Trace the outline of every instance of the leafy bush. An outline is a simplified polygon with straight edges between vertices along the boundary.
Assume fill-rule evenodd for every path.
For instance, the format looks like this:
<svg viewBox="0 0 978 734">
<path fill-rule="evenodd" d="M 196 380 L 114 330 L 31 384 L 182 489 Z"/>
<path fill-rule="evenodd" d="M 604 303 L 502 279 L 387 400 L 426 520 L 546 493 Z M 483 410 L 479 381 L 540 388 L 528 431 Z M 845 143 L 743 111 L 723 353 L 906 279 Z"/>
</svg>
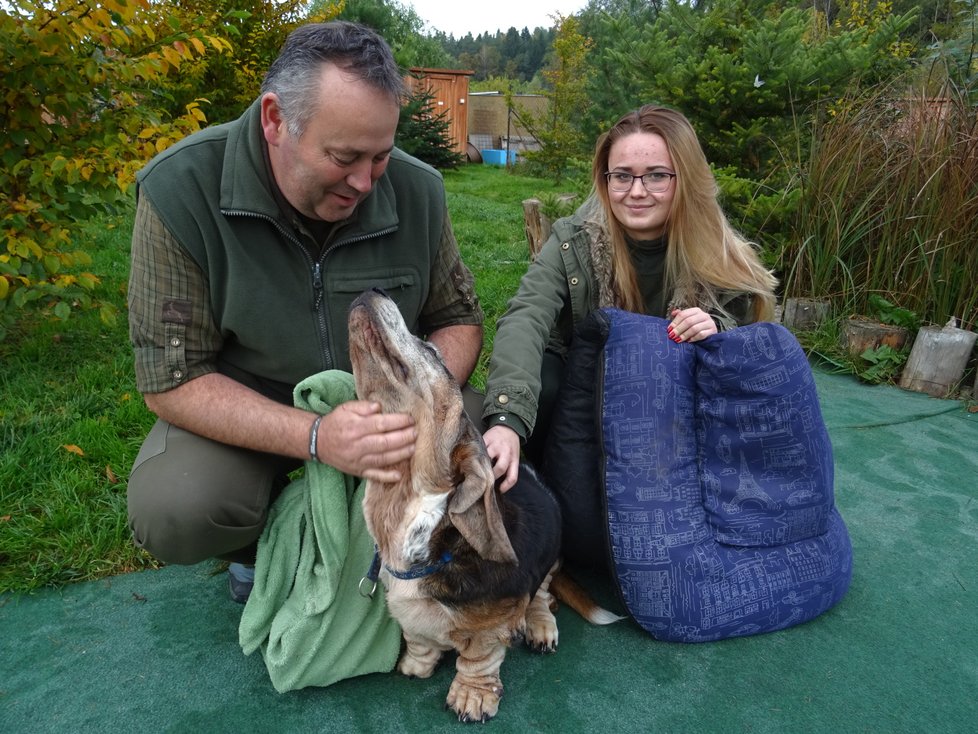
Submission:
<svg viewBox="0 0 978 734">
<path fill-rule="evenodd" d="M 321 12 L 309 10 L 305 0 L 179 0 L 179 11 L 185 18 L 180 24 L 213 29 L 227 36 L 231 45 L 224 53 L 201 56 L 181 64 L 179 75 L 169 75 L 159 87 L 160 102 L 170 115 L 179 115 L 185 105 L 199 98 L 206 98 L 207 115 L 210 121 L 219 123 L 237 119 L 258 95 L 265 73 L 278 54 L 288 34 L 302 23 L 327 21 L 339 13 L 339 6 L 329 6 Z"/>
<path fill-rule="evenodd" d="M 579 21 L 573 17 L 560 19 L 554 43 L 554 56 L 551 68 L 543 73 L 548 88 L 545 93 L 550 102 L 547 112 L 537 115 L 513 103 L 511 92 L 507 92 L 507 103 L 516 108 L 523 122 L 542 147 L 538 150 L 524 151 L 523 156 L 529 164 L 529 170 L 546 176 L 558 183 L 570 174 L 590 166 L 583 161 L 588 158 L 594 141 L 586 138 L 579 123 L 581 116 L 591 103 L 586 91 L 589 69 L 587 61 L 593 43 L 581 34 Z"/>
<path fill-rule="evenodd" d="M 88 307 L 100 278 L 84 270 L 91 262 L 90 254 L 74 245 L 78 225 L 100 212 L 114 212 L 127 201 L 136 170 L 151 156 L 199 127 L 205 119 L 198 100 L 188 103 L 179 116 L 171 117 L 162 112 L 156 91 L 164 78 L 187 61 L 230 46 L 220 35 L 182 31 L 178 20 L 168 19 L 145 2 L 114 0 L 58 4 L 22 1 L 0 11 L 0 45 L 8 50 L 7 63 L 0 68 L 4 100 L 0 113 L 0 237 L 0 340 L 26 306 L 49 308 L 57 317 L 66 318 L 75 306 Z M 106 304 L 102 317 L 111 321 L 116 310 Z"/>
<path fill-rule="evenodd" d="M 900 351 L 894 349 L 888 345 L 882 345 L 876 348 L 863 350 L 859 358 L 866 363 L 865 367 L 860 366 L 856 371 L 856 375 L 862 380 L 874 384 L 878 384 L 892 381 L 898 377 L 908 357 L 906 350 Z"/>
<path fill-rule="evenodd" d="M 895 305 L 875 293 L 869 295 L 868 301 L 873 313 L 878 317 L 881 323 L 901 327 L 912 333 L 917 331 L 920 326 L 920 319 L 913 311 Z"/>
</svg>

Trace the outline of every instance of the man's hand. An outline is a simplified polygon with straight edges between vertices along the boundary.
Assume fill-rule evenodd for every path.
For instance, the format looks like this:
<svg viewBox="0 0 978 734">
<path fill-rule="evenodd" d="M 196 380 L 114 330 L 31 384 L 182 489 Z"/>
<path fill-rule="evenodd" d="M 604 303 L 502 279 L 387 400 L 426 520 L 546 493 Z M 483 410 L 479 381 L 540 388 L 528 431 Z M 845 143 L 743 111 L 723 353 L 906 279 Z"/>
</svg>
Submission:
<svg viewBox="0 0 978 734">
<path fill-rule="evenodd" d="M 498 479 L 504 478 L 500 485 L 500 491 L 505 492 L 514 486 L 518 478 L 520 449 L 520 437 L 514 430 L 502 425 L 495 425 L 484 433 L 483 438 L 489 456 L 493 463 L 494 478 Z"/>
<path fill-rule="evenodd" d="M 323 418 L 319 431 L 317 445 L 317 455 L 320 460 L 345 473 L 377 481 L 388 482 L 398 481 L 402 476 L 396 465 L 412 456 L 414 452 L 417 433 L 412 416 L 406 414 L 382 413 L 378 403 L 364 401 L 351 401 L 339 405 Z"/>
<path fill-rule="evenodd" d="M 211 373 L 191 380 L 168 392 L 144 395 L 147 406 L 162 419 L 190 431 L 222 443 L 304 460 L 309 459 L 310 430 L 315 416 L 311 412 L 275 402 L 224 375 Z M 322 419 L 317 438 L 317 457 L 345 473 L 383 481 L 397 481 L 401 474 L 394 466 L 414 454 L 416 434 L 413 418 L 405 414 L 382 414 L 377 403 L 351 400 L 336 407 Z"/>
<path fill-rule="evenodd" d="M 681 310 L 675 309 L 670 313 L 672 320 L 668 328 L 668 333 L 671 339 L 676 342 L 695 342 L 717 333 L 716 323 L 710 315 L 698 307 Z"/>
</svg>

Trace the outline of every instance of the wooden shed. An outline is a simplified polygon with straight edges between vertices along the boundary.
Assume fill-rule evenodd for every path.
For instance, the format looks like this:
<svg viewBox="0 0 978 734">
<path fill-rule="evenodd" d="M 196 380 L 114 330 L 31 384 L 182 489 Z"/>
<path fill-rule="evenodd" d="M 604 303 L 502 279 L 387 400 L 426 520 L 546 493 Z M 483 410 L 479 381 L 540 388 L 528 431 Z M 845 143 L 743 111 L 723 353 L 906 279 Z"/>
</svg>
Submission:
<svg viewBox="0 0 978 734">
<path fill-rule="evenodd" d="M 405 82 L 414 93 L 421 89 L 427 89 L 433 96 L 436 109 L 439 114 L 444 112 L 449 123 L 449 132 L 457 152 L 462 155 L 466 155 L 468 139 L 468 126 L 469 78 L 475 71 L 425 68 L 410 68 Z"/>
</svg>

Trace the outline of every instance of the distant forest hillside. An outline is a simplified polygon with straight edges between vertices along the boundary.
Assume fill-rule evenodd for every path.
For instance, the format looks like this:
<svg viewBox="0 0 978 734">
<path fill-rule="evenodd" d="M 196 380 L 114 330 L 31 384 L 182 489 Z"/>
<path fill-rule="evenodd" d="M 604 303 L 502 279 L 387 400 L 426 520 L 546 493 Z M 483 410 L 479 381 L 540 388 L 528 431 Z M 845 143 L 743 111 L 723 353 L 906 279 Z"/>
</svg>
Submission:
<svg viewBox="0 0 978 734">
<path fill-rule="evenodd" d="M 449 55 L 460 69 L 469 69 L 474 71 L 473 81 L 477 82 L 495 79 L 505 79 L 520 82 L 523 89 L 514 91 L 526 91 L 527 87 L 540 86 L 539 72 L 544 68 L 547 56 L 551 49 L 556 30 L 537 27 L 531 31 L 525 27 L 520 31 L 511 26 L 507 32 L 481 33 L 475 37 L 470 33 L 458 39 L 440 32 L 435 33 L 433 37 Z"/>
<path fill-rule="evenodd" d="M 813 5 L 812 1 L 794 0 L 782 4 L 773 0 L 735 0 L 727 5 L 711 0 L 694 0 L 676 6 L 687 10 L 694 16 L 712 14 L 724 17 L 724 25 L 740 26 L 737 14 L 747 11 L 757 19 L 786 6 L 811 7 L 825 29 L 872 31 L 882 26 L 896 23 L 896 18 L 907 16 L 899 32 L 903 51 L 913 53 L 936 47 L 965 28 L 973 50 L 975 38 L 976 0 L 827 0 Z M 485 81 L 500 87 L 504 82 L 511 91 L 540 91 L 544 86 L 540 72 L 547 67 L 557 29 L 514 27 L 505 32 L 470 34 L 457 38 L 439 31 L 424 35 L 448 55 L 455 68 L 473 70 L 474 89 L 486 88 Z M 658 0 L 589 0 L 585 9 L 573 15 L 582 23 L 582 32 L 601 46 L 615 47 L 623 34 L 633 33 L 638 29 L 651 35 L 660 15 L 670 11 Z M 347 0 L 348 7 L 397 5 L 397 0 Z M 418 21 L 415 27 L 419 32 L 423 23 L 411 10 L 408 15 Z"/>
</svg>

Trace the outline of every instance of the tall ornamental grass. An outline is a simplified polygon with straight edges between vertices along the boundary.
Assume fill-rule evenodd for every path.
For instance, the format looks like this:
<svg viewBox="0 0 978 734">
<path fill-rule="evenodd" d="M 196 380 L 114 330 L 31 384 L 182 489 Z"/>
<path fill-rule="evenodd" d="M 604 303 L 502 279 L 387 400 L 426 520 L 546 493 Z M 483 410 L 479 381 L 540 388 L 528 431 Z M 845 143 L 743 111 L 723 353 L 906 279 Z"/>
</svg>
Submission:
<svg viewBox="0 0 978 734">
<path fill-rule="evenodd" d="M 974 328 L 978 319 L 978 288 L 974 287 L 978 266 L 978 143 L 976 112 L 959 89 L 945 83 L 937 94 L 907 91 L 906 85 L 893 84 L 841 99 L 813 126 L 811 155 L 802 175 L 800 203 L 793 240 L 782 253 L 781 266 L 786 295 L 829 299 L 836 314 L 868 313 L 870 295 L 876 294 L 919 315 L 924 322 L 943 324 L 955 316 L 963 328 Z"/>
</svg>

